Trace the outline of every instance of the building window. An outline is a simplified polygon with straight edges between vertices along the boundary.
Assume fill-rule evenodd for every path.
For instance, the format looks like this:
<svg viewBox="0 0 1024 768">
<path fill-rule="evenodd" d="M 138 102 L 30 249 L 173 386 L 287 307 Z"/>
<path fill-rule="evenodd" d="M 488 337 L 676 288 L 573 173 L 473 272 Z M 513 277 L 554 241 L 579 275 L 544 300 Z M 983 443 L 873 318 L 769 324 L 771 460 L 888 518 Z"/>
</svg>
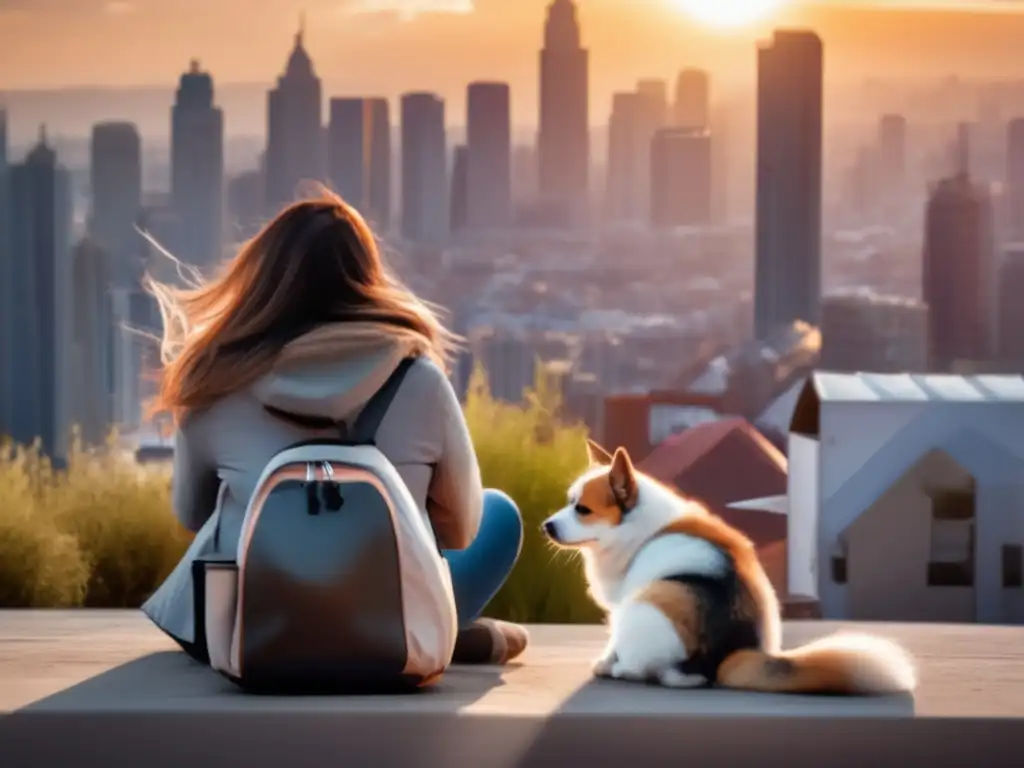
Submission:
<svg viewBox="0 0 1024 768">
<path fill-rule="evenodd" d="M 927 575 L 927 585 L 935 587 L 969 587 L 974 585 L 974 549 L 975 495 L 972 490 L 943 490 L 932 494 L 931 551 Z"/>
<path fill-rule="evenodd" d="M 1024 587 L 1024 546 L 1016 544 L 1002 545 L 1002 587 L 1007 588 L 1014 588 L 1018 589 Z"/>
</svg>

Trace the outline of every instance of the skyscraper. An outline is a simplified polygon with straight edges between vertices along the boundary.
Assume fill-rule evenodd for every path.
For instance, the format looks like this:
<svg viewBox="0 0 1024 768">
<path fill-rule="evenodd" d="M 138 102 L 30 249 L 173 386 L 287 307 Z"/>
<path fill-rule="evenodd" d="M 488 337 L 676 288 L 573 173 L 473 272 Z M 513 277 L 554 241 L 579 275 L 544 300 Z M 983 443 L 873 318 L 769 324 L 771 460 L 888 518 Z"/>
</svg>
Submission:
<svg viewBox="0 0 1024 768">
<path fill-rule="evenodd" d="M 467 225 L 473 229 L 498 229 L 508 226 L 511 220 L 511 125 L 510 88 L 506 83 L 477 82 L 469 84 L 467 92 Z"/>
<path fill-rule="evenodd" d="M 677 127 L 703 128 L 709 126 L 709 104 L 710 82 L 708 73 L 703 70 L 692 68 L 685 68 L 679 72 L 676 82 L 675 100 L 673 122 Z"/>
<path fill-rule="evenodd" d="M 1024 292 L 1024 244 L 1016 243 L 1006 247 L 999 271 L 997 339 L 998 359 L 1004 363 L 1011 365 L 1014 370 L 1024 371 L 1024 301 L 1020 300 Z"/>
<path fill-rule="evenodd" d="M 653 139 L 650 160 L 651 197 L 650 222 L 656 228 L 667 228 L 681 226 L 706 226 L 711 222 L 712 150 L 712 138 L 707 129 L 674 127 L 659 130 Z"/>
<path fill-rule="evenodd" d="M 88 237 L 78 243 L 73 252 L 73 327 L 72 376 L 74 381 L 72 407 L 74 423 L 80 428 L 82 441 L 87 445 L 98 445 L 103 442 L 113 422 L 113 398 L 112 383 L 114 368 L 112 357 L 115 338 L 107 252 Z"/>
<path fill-rule="evenodd" d="M 1010 229 L 1009 236 L 1018 240 L 1024 240 L 1024 118 L 1017 118 L 1010 121 L 1007 130 L 1006 162 L 1007 216 Z"/>
<path fill-rule="evenodd" d="M 56 153 L 47 143 L 45 129 L 41 129 L 39 141 L 22 163 L 11 168 L 11 227 L 12 245 L 10 307 L 6 318 L 17 331 L 12 337 L 6 360 L 0 362 L 0 370 L 14 370 L 17 374 L 9 379 L 10 391 L 8 422 L 4 431 L 18 443 L 28 444 L 39 438 L 43 451 L 59 464 L 67 457 L 71 423 L 71 369 L 73 331 L 72 322 L 72 273 L 70 235 L 72 217 L 69 175 L 58 163 Z"/>
<path fill-rule="evenodd" d="M 582 45 L 575 0 L 553 0 L 548 7 L 544 36 L 544 47 L 540 54 L 540 102 L 538 144 L 539 186 L 541 196 L 555 204 L 563 205 L 568 214 L 578 219 L 585 215 L 589 193 L 589 53 Z"/>
<path fill-rule="evenodd" d="M 642 117 L 642 104 L 640 95 L 635 92 L 622 92 L 613 94 L 612 109 L 609 123 L 605 205 L 608 218 L 613 222 L 625 222 L 638 223 L 646 218 L 641 191 L 642 180 L 645 175 L 642 169 L 644 163 L 649 162 L 641 129 Z"/>
<path fill-rule="evenodd" d="M 88 224 L 92 247 L 102 248 L 108 256 L 109 278 L 123 284 L 137 279 L 143 268 L 138 257 L 140 250 L 140 237 L 135 229 L 142 207 L 141 141 L 136 125 L 125 122 L 109 122 L 93 125 L 90 154 L 91 207 Z"/>
<path fill-rule="evenodd" d="M 177 258 L 203 269 L 219 262 L 222 257 L 224 234 L 224 132 L 222 111 L 214 105 L 214 85 L 211 75 L 201 70 L 198 61 L 192 61 L 188 72 L 181 76 L 175 104 L 172 109 L 172 142 L 171 163 L 172 191 L 171 206 L 177 218 L 178 236 L 173 244 Z"/>
<path fill-rule="evenodd" d="M 647 79 L 638 81 L 636 89 L 638 97 L 638 120 L 636 128 L 636 135 L 638 158 L 636 196 L 642 220 L 650 221 L 651 203 L 651 154 L 653 141 L 656 133 L 666 125 L 669 115 L 667 94 L 668 90 L 667 83 L 660 80 Z"/>
<path fill-rule="evenodd" d="M 885 114 L 880 118 L 878 128 L 878 151 L 879 165 L 883 176 L 881 180 L 887 188 L 898 194 L 906 178 L 906 141 L 907 125 L 906 120 L 902 115 L 894 114 Z"/>
<path fill-rule="evenodd" d="M 820 38 L 811 31 L 777 30 L 772 40 L 761 45 L 758 51 L 756 197 L 755 336 L 764 340 L 774 328 L 800 320 L 816 325 L 820 318 L 821 278 L 823 49 Z"/>
<path fill-rule="evenodd" d="M 300 192 L 303 183 L 323 181 L 325 176 L 324 135 L 322 124 L 322 95 L 321 82 L 314 72 L 313 64 L 304 47 L 304 31 L 300 25 L 283 75 L 279 78 L 277 87 L 268 93 L 268 141 L 266 155 L 266 174 L 268 214 L 273 215 L 282 207 L 294 201 Z"/>
<path fill-rule="evenodd" d="M 7 127 L 7 115 L 5 110 L 0 106 L 0 435 L 5 434 L 8 424 L 8 408 L 10 404 L 11 382 L 15 369 L 8 364 L 11 345 L 13 344 L 14 328 L 10 312 L 13 305 L 13 254 L 10 248 L 9 186 L 10 180 L 8 160 Z"/>
<path fill-rule="evenodd" d="M 435 94 L 419 92 L 402 95 L 401 103 L 401 164 L 402 234 L 405 239 L 422 245 L 442 245 L 449 234 L 447 151 L 444 101 Z"/>
<path fill-rule="evenodd" d="M 930 365 L 941 370 L 949 369 L 956 361 L 985 361 L 991 358 L 995 333 L 996 301 L 994 251 L 992 239 L 992 203 L 987 188 L 973 182 L 965 169 L 953 176 L 942 180 L 932 188 L 926 210 L 922 297 L 929 306 Z"/>
<path fill-rule="evenodd" d="M 330 100 L 330 113 L 327 143 L 327 166 L 329 178 L 335 190 L 373 224 L 375 230 L 385 234 L 390 226 L 391 188 L 391 133 L 388 100 L 381 98 L 335 98 Z"/>
</svg>

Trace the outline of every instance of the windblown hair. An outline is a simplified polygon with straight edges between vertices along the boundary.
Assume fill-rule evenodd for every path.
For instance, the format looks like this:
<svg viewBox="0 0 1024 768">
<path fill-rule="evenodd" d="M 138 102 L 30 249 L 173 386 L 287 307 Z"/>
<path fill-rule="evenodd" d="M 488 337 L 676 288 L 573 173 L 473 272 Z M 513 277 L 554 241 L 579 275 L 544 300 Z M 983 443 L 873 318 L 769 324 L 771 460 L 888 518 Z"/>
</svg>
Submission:
<svg viewBox="0 0 1024 768">
<path fill-rule="evenodd" d="M 427 354 L 445 370 L 459 339 L 444 327 L 432 306 L 418 298 L 395 277 L 383 261 L 371 229 L 359 213 L 337 196 L 325 190 L 316 198 L 293 203 L 272 220 L 208 281 L 193 271 L 183 288 L 160 282 L 147 274 L 143 285 L 158 303 L 163 323 L 160 351 L 159 389 L 152 410 L 170 413 L 177 420 L 192 410 L 201 410 L 225 396 L 248 387 L 271 370 L 284 346 L 305 333 L 325 323 L 353 321 L 378 324 L 399 334 L 422 336 Z"/>
</svg>

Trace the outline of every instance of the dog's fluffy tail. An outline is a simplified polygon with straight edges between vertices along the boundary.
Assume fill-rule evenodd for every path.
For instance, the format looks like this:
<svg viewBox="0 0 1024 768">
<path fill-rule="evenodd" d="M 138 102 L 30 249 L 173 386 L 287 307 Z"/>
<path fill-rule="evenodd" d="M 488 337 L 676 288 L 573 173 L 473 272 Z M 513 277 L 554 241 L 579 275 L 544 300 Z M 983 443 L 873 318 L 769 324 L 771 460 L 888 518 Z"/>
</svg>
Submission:
<svg viewBox="0 0 1024 768">
<path fill-rule="evenodd" d="M 895 643 L 874 636 L 855 634 L 836 634 L 793 650 L 772 654 L 752 650 L 733 653 L 724 660 L 718 671 L 718 684 L 727 688 L 774 693 L 860 695 L 883 694 L 912 691 L 916 686 L 916 672 L 914 662 L 908 653 Z"/>
</svg>

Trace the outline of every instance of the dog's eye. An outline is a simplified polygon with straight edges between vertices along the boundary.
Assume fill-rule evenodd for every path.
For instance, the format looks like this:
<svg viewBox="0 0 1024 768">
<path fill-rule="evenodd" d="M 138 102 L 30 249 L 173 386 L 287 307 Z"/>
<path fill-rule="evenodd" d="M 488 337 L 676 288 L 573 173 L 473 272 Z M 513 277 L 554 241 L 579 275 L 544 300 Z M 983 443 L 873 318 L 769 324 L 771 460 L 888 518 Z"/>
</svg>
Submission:
<svg viewBox="0 0 1024 768">
<path fill-rule="evenodd" d="M 574 508 L 577 515 L 581 517 L 585 517 L 592 514 L 592 510 L 584 505 L 576 504 Z"/>
</svg>

